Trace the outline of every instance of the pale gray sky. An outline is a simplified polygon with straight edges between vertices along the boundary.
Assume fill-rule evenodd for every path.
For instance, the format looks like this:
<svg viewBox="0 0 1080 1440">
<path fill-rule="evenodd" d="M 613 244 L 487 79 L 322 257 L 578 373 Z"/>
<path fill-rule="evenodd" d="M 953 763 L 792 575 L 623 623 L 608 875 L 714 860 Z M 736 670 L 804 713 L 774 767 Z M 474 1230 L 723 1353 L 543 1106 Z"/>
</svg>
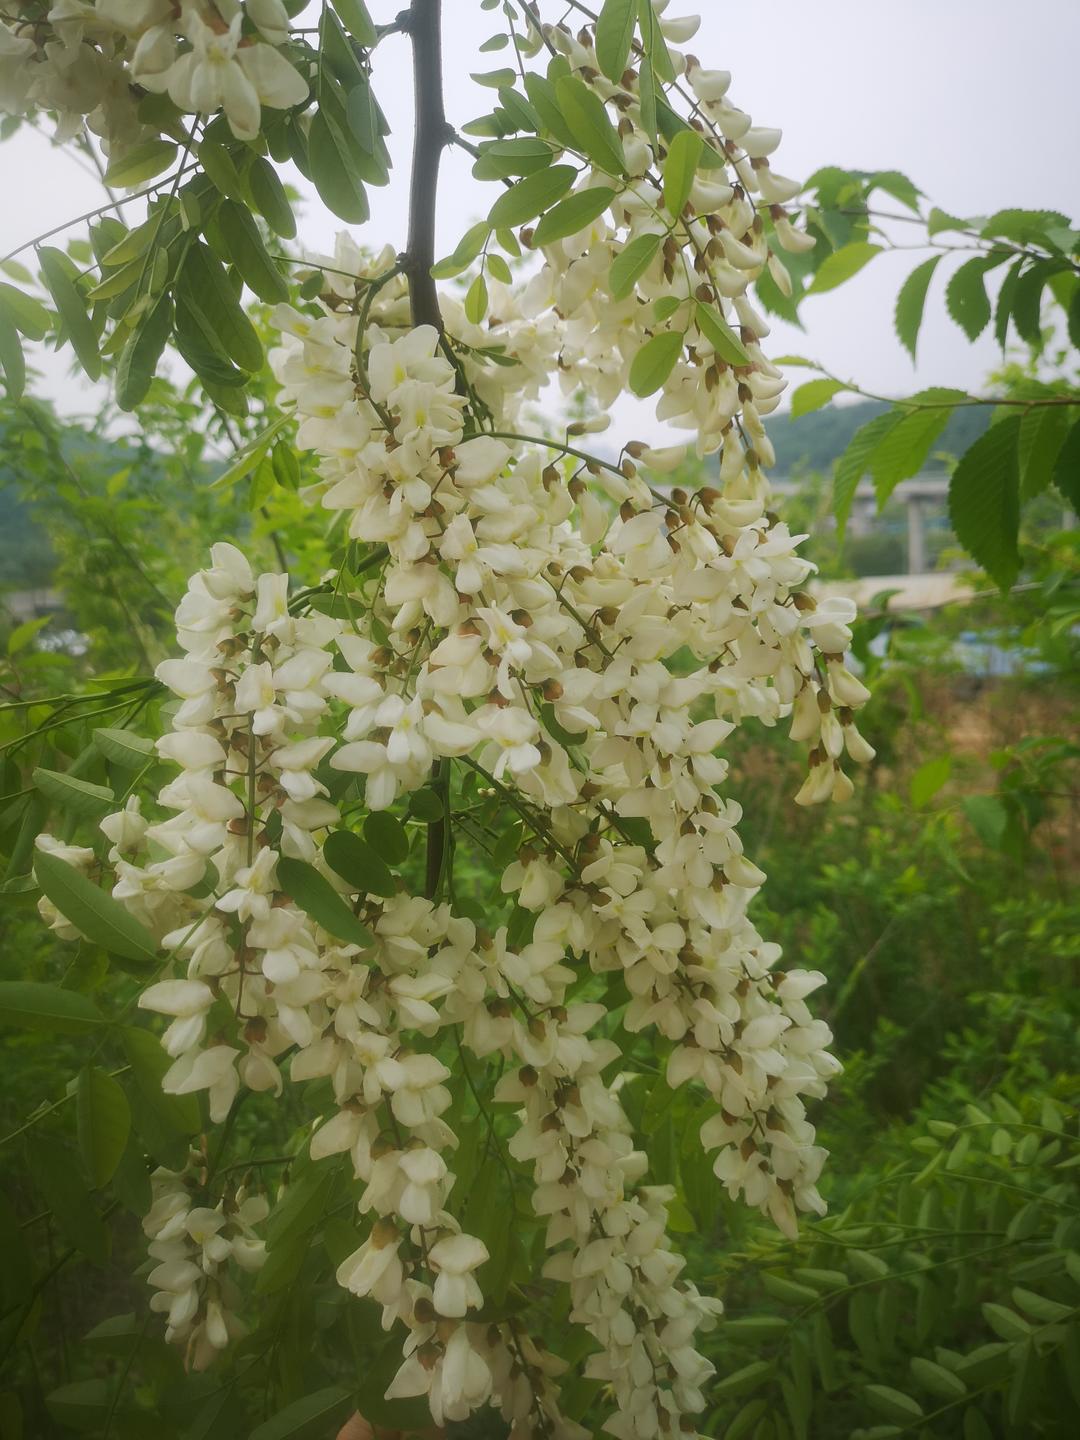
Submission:
<svg viewBox="0 0 1080 1440">
<path fill-rule="evenodd" d="M 1057 208 L 1074 218 L 1080 215 L 1080 173 L 1073 158 L 1080 135 L 1080 92 L 1074 76 L 1080 45 L 1079 0 L 915 0 L 886 4 L 879 0 L 772 0 L 768 5 L 733 5 L 721 0 L 672 0 L 672 14 L 703 8 L 704 22 L 690 47 L 704 65 L 733 71 L 732 99 L 762 124 L 781 126 L 785 137 L 775 160 L 779 172 L 802 178 L 823 164 L 905 171 L 938 205 L 954 214 L 986 214 L 1006 206 Z M 796 352 L 820 359 L 837 373 L 884 393 L 901 394 L 930 383 L 977 388 L 999 353 L 986 335 L 972 347 L 931 299 L 915 372 L 891 330 L 895 293 L 921 253 L 882 256 L 842 289 L 808 300 L 804 311 L 805 335 L 776 323 L 768 346 L 773 354 Z M 0 254 L 102 201 L 98 181 L 39 134 L 25 130 L 0 148 L 7 202 L 0 212 Z M 356 236 L 372 246 L 404 243 L 411 112 L 408 42 L 393 36 L 376 53 L 375 88 L 393 129 L 396 174 L 388 189 L 372 192 L 372 219 Z M 481 112 L 492 93 L 473 86 L 468 73 L 503 64 L 504 54 L 478 55 L 478 47 L 497 27 L 475 0 L 444 0 L 447 112 L 460 125 Z M 455 149 L 445 159 L 440 187 L 439 254 L 447 253 L 465 228 L 491 205 L 491 188 L 471 179 L 468 158 Z M 341 225 L 304 185 L 308 199 L 300 224 L 300 239 L 313 249 L 328 248 Z M 65 410 L 84 410 L 89 396 L 53 362 L 47 366 L 47 388 Z M 375 19 L 386 22 L 400 9 L 401 0 L 368 0 Z M 806 373 L 792 371 L 793 386 Z"/>
</svg>

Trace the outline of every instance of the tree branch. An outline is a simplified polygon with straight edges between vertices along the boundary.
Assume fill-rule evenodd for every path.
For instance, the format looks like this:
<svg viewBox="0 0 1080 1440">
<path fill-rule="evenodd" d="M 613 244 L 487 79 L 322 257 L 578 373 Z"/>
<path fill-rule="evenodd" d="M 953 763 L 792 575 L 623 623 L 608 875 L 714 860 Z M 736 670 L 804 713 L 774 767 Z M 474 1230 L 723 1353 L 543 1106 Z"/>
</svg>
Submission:
<svg viewBox="0 0 1080 1440">
<path fill-rule="evenodd" d="M 435 217 L 438 174 L 442 151 L 452 135 L 444 111 L 441 56 L 441 0 L 415 0 L 401 19 L 412 40 L 413 60 L 415 130 L 410 189 L 410 205 L 405 267 L 409 285 L 413 325 L 431 324 L 442 332 L 442 319 L 431 271 L 434 261 Z"/>
<path fill-rule="evenodd" d="M 442 151 L 453 133 L 446 120 L 443 96 L 441 53 L 441 0 L 416 0 L 397 20 L 412 38 L 415 130 L 411 176 L 408 236 L 403 266 L 409 285 L 412 325 L 433 325 L 442 336 L 443 324 L 432 270 L 434 253 L 437 182 Z M 449 819 L 449 762 L 438 762 L 433 783 L 443 802 L 443 815 L 428 825 L 425 873 L 425 892 L 432 900 L 438 893 L 446 860 Z"/>
</svg>

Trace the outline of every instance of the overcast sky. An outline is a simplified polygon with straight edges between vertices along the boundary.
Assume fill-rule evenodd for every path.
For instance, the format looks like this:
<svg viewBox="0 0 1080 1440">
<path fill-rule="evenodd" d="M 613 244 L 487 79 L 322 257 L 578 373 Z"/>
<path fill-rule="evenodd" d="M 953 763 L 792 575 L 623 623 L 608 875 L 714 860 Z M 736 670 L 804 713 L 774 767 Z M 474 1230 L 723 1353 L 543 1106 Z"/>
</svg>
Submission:
<svg viewBox="0 0 1080 1440">
<path fill-rule="evenodd" d="M 697 0 L 706 17 L 690 48 L 707 67 L 733 71 L 732 100 L 761 124 L 781 126 L 785 135 L 774 164 L 784 174 L 803 178 L 823 164 L 904 171 L 941 207 L 958 215 L 987 214 L 1006 206 L 1057 208 L 1075 219 L 1080 213 L 1080 169 L 1074 161 L 1080 134 L 1080 91 L 1074 74 L 1080 47 L 1080 0 L 908 0 L 886 4 L 881 0 L 781 0 L 739 7 L 722 0 Z M 842 289 L 807 301 L 802 334 L 777 323 L 767 346 L 773 354 L 796 352 L 822 360 L 836 373 L 883 393 L 901 394 L 930 383 L 978 388 L 998 354 L 988 337 L 971 346 L 931 299 L 915 372 L 892 332 L 892 310 L 898 288 L 921 253 L 882 256 Z M 0 254 L 102 201 L 98 180 L 43 136 L 26 128 L 1 148 L 5 203 L 0 210 Z M 404 244 L 411 121 L 408 42 L 393 36 L 376 53 L 375 90 L 391 122 L 397 172 L 388 189 L 372 192 L 372 220 L 355 234 L 373 246 Z M 473 86 L 468 72 L 496 67 L 505 56 L 476 53 L 497 24 L 474 0 L 444 0 L 447 116 L 459 126 L 483 111 L 492 93 Z M 445 158 L 441 181 L 438 255 L 448 253 L 463 230 L 490 206 L 491 188 L 471 179 L 468 158 L 454 149 Z M 340 225 L 304 184 L 306 199 L 299 239 L 314 249 L 327 249 Z M 47 387 L 65 410 L 85 410 L 89 398 L 55 361 L 48 366 Z M 401 0 L 368 0 L 376 21 L 388 21 L 401 7 Z M 672 0 L 672 15 L 695 8 Z"/>
</svg>

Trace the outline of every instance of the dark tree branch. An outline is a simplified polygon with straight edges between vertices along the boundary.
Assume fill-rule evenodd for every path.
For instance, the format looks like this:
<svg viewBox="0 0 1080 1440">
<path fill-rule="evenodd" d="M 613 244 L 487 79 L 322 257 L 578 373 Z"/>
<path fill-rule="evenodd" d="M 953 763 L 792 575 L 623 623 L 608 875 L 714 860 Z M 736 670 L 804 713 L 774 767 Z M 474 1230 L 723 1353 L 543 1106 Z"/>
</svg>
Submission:
<svg viewBox="0 0 1080 1440">
<path fill-rule="evenodd" d="M 414 0 L 409 10 L 400 18 L 412 41 L 413 61 L 415 131 L 411 177 L 409 223 L 405 264 L 409 285 L 413 325 L 431 324 L 442 332 L 442 319 L 431 269 L 434 263 L 435 220 L 438 174 L 442 151 L 453 134 L 446 120 L 443 97 L 441 49 L 441 0 Z"/>
<path fill-rule="evenodd" d="M 454 135 L 446 120 L 443 96 L 441 49 L 441 0 L 414 0 L 409 10 L 398 17 L 398 23 L 412 38 L 415 130 L 411 176 L 408 236 L 403 266 L 409 285 L 412 325 L 431 324 L 442 334 L 443 323 L 432 271 L 434 252 L 437 185 L 442 151 Z M 449 822 L 449 761 L 438 761 L 432 783 L 443 804 L 442 816 L 429 824 L 426 843 L 425 894 L 434 900 L 440 887 L 447 856 Z"/>
</svg>

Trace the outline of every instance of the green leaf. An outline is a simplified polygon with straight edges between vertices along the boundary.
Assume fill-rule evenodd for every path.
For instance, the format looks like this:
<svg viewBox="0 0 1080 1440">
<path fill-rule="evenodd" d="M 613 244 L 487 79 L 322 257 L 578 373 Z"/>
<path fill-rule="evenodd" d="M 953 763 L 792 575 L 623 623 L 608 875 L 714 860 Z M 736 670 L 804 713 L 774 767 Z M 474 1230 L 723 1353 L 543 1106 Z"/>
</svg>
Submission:
<svg viewBox="0 0 1080 1440">
<path fill-rule="evenodd" d="M 278 859 L 277 872 L 281 887 L 305 913 L 330 934 L 342 941 L 369 948 L 375 942 L 371 933 L 360 921 L 327 879 L 308 863 L 288 857 Z"/>
<path fill-rule="evenodd" d="M 711 345 L 718 357 L 733 366 L 745 366 L 751 363 L 749 355 L 742 343 L 716 308 L 698 300 L 695 304 L 695 321 L 699 329 Z"/>
<path fill-rule="evenodd" d="M 967 1387 L 957 1375 L 943 1366 L 923 1357 L 916 1356 L 911 1359 L 910 1363 L 912 1374 L 921 1385 L 932 1394 L 946 1400 L 963 1397 L 967 1392 Z"/>
<path fill-rule="evenodd" d="M 502 256 L 494 251 L 489 251 L 486 258 L 486 268 L 489 274 L 496 280 L 510 286 L 513 282 L 513 275 L 508 264 Z"/>
<path fill-rule="evenodd" d="M 871 455 L 889 430 L 903 418 L 900 412 L 892 410 L 874 418 L 857 430 L 836 465 L 833 484 L 833 510 L 836 518 L 839 537 L 843 539 L 858 485 L 869 466 Z"/>
<path fill-rule="evenodd" d="M 31 340 L 42 340 L 48 332 L 50 325 L 49 313 L 39 301 L 6 282 L 0 282 L 0 312 L 5 313 L 21 333 Z"/>
<path fill-rule="evenodd" d="M 185 301 L 189 305 L 194 304 L 227 355 L 243 370 L 254 372 L 261 368 L 263 361 L 262 347 L 255 329 L 243 310 L 221 262 L 203 242 L 195 242 L 188 251 L 181 273 Z"/>
<path fill-rule="evenodd" d="M 51 247 L 39 247 L 38 254 L 43 279 L 53 299 L 65 330 L 83 370 L 91 380 L 100 379 L 101 367 L 97 333 L 83 297 L 72 277 L 70 267 L 71 263 L 62 252 Z"/>
<path fill-rule="evenodd" d="M 203 139 L 195 149 L 204 172 L 214 185 L 224 196 L 245 206 L 249 201 L 244 182 L 231 152 L 227 147 L 214 139 Z"/>
<path fill-rule="evenodd" d="M 577 192 L 554 206 L 544 214 L 537 225 L 533 242 L 539 246 L 547 245 L 584 230 L 608 208 L 615 196 L 615 191 L 608 187 L 594 187 Z"/>
<path fill-rule="evenodd" d="M 945 755 L 926 762 L 911 777 L 909 792 L 912 805 L 917 808 L 924 808 L 929 802 L 946 784 L 951 775 L 951 756 Z"/>
<path fill-rule="evenodd" d="M 434 823 L 441 819 L 445 811 L 442 801 L 437 793 L 428 787 L 410 793 L 408 801 L 408 808 L 409 814 L 429 824 Z"/>
<path fill-rule="evenodd" d="M 631 49 L 637 16 L 637 0 L 604 0 L 595 28 L 595 49 L 597 61 L 603 74 L 613 82 L 618 83 L 626 69 Z"/>
<path fill-rule="evenodd" d="M 195 1135 L 202 1125 L 198 1094 L 166 1095 L 161 1087 L 162 1078 L 173 1062 L 154 1034 L 147 1030 L 132 1026 L 124 1026 L 119 1033 L 131 1071 L 132 1084 L 131 1095 L 136 1126 L 151 1152 L 157 1154 L 152 1142 L 161 1133 L 168 1139 Z"/>
<path fill-rule="evenodd" d="M 875 189 L 883 190 L 915 213 L 919 213 L 919 199 L 923 194 L 906 175 L 894 170 L 874 172 L 867 184 L 867 195 Z"/>
<path fill-rule="evenodd" d="M 96 1264 L 103 1264 L 109 1255 L 110 1235 L 80 1174 L 80 1168 L 73 1152 L 65 1145 L 39 1131 L 27 1149 L 27 1157 L 32 1177 L 45 1205 L 52 1213 L 63 1237 L 70 1245 Z"/>
<path fill-rule="evenodd" d="M 130 412 L 144 399 L 156 372 L 157 366 L 172 331 L 174 314 L 172 298 L 167 294 L 161 296 L 139 319 L 121 354 L 116 373 L 116 400 L 121 409 Z"/>
<path fill-rule="evenodd" d="M 33 784 L 51 803 L 84 819 L 94 821 L 99 820 L 116 808 L 116 799 L 112 791 L 106 787 L 91 783 L 66 773 L 39 768 L 32 773 Z"/>
<path fill-rule="evenodd" d="M 703 143 L 699 132 L 688 128 L 677 133 L 670 142 L 663 168 L 663 201 L 668 213 L 676 219 L 680 217 L 689 197 L 701 156 Z"/>
<path fill-rule="evenodd" d="M 94 1188 L 102 1189 L 114 1174 L 126 1147 L 131 1124 L 130 1110 L 123 1088 L 115 1078 L 99 1067 L 87 1066 L 80 1071 L 76 1092 L 76 1115 L 79 1149 Z"/>
<path fill-rule="evenodd" d="M 171 166 L 178 153 L 178 145 L 163 139 L 150 139 L 125 150 L 115 161 L 111 161 L 105 173 L 105 183 L 116 188 L 136 188 Z"/>
<path fill-rule="evenodd" d="M 493 228 L 504 226 L 514 227 L 528 222 L 562 198 L 570 188 L 578 172 L 570 165 L 556 165 L 530 175 L 517 182 L 497 199 L 489 212 L 488 225 Z"/>
<path fill-rule="evenodd" d="M 38 1030 L 48 1030 L 60 1033 L 82 1034 L 105 1024 L 104 1017 L 90 998 L 80 992 L 62 989 L 55 985 L 22 981 L 2 981 L 0 985 L 0 1023 Z"/>
<path fill-rule="evenodd" d="M 1019 521 L 1019 478 L 1017 445 L 1020 417 L 1012 416 L 994 425 L 967 450 L 954 471 L 949 488 L 949 512 L 954 531 L 959 541 L 1003 590 L 1013 584 L 1019 571 L 1020 560 L 1017 544 Z"/>
<path fill-rule="evenodd" d="M 625 175 L 625 159 L 620 138 L 608 115 L 605 105 L 598 95 L 575 75 L 559 77 L 555 85 L 557 101 L 579 149 L 600 168 L 613 175 Z"/>
<path fill-rule="evenodd" d="M 292 1403 L 250 1432 L 249 1440 L 321 1440 L 332 1431 L 354 1405 L 354 1391 L 335 1385 L 320 1390 Z"/>
<path fill-rule="evenodd" d="M 324 857 L 328 865 L 355 890 L 361 893 L 389 897 L 397 893 L 395 879 L 372 845 L 351 831 L 336 831 L 327 836 L 324 846 Z"/>
<path fill-rule="evenodd" d="M 93 742 L 109 761 L 126 770 L 140 770 L 155 756 L 154 743 L 147 738 L 129 730 L 106 727 L 100 727 L 93 732 Z"/>
<path fill-rule="evenodd" d="M 1052 482 L 1056 463 L 1069 427 L 1068 407 L 1052 405 L 1032 406 L 1022 414 L 1018 436 L 1018 458 L 1021 498 L 1028 500 L 1043 492 Z"/>
<path fill-rule="evenodd" d="M 1044 287 L 1065 262 L 1048 261 L 1031 264 L 1019 277 L 1015 286 L 1011 307 L 1013 324 L 1019 337 L 1028 345 L 1038 346 L 1042 339 L 1042 303 Z"/>
<path fill-rule="evenodd" d="M 369 207 L 363 183 L 345 148 L 343 139 L 339 142 L 338 134 L 332 126 L 325 111 L 320 108 L 313 115 L 308 134 L 308 158 L 312 181 L 320 197 L 334 215 L 352 224 L 362 224 L 369 218 Z"/>
<path fill-rule="evenodd" d="M 542 125 L 563 148 L 576 149 L 575 137 L 562 112 L 552 81 L 534 72 L 526 72 L 525 87 L 530 102 L 540 119 Z"/>
<path fill-rule="evenodd" d="M 1077 421 L 1071 428 L 1060 449 L 1054 469 L 1053 482 L 1058 489 L 1070 503 L 1074 511 L 1080 514 L 1080 421 Z"/>
<path fill-rule="evenodd" d="M 963 798 L 962 803 L 963 810 L 979 838 L 988 848 L 996 850 L 1000 848 L 1005 836 L 1009 818 L 1008 812 L 1000 799 L 994 795 L 971 795 Z"/>
<path fill-rule="evenodd" d="M 673 82 L 675 78 L 674 65 L 651 0 L 638 0 L 638 12 L 642 38 L 642 47 L 657 76 L 664 82 Z"/>
<path fill-rule="evenodd" d="M 655 73 L 651 63 L 646 59 L 640 65 L 638 78 L 641 127 L 655 147 L 658 140 L 658 124 L 657 89 Z"/>
<path fill-rule="evenodd" d="M 904 1422 L 922 1418 L 924 1412 L 922 1406 L 912 1397 L 891 1387 L 878 1384 L 870 1384 L 863 1387 L 863 1392 L 872 1407 L 889 1420 Z"/>
<path fill-rule="evenodd" d="M 850 388 L 841 381 L 821 378 L 806 382 L 794 391 L 791 398 L 791 417 L 795 419 L 815 411 L 828 403 L 834 395 Z"/>
<path fill-rule="evenodd" d="M 898 295 L 895 310 L 895 329 L 899 339 L 915 361 L 918 336 L 921 327 L 929 286 L 935 271 L 943 257 L 939 254 L 923 262 L 907 277 Z"/>
<path fill-rule="evenodd" d="M 256 154 L 252 157 L 247 176 L 248 187 L 256 209 L 264 218 L 273 232 L 285 239 L 293 238 L 296 233 L 296 222 L 284 187 L 274 168 L 265 157 Z"/>
<path fill-rule="evenodd" d="M 682 351 L 685 337 L 681 331 L 665 331 L 651 337 L 636 354 L 630 368 L 629 383 L 632 392 L 641 397 L 651 395 L 661 388 L 671 373 Z"/>
<path fill-rule="evenodd" d="M 976 339 L 991 319 L 991 305 L 986 289 L 984 277 L 988 270 L 1001 261 L 985 256 L 977 256 L 962 265 L 951 277 L 946 288 L 946 307 L 949 314 L 971 340 Z"/>
<path fill-rule="evenodd" d="M 431 275 L 437 279 L 450 278 L 459 274 L 469 266 L 483 248 L 491 229 L 487 221 L 482 221 L 470 228 L 459 242 L 452 255 L 436 263 L 432 268 Z"/>
<path fill-rule="evenodd" d="M 547 167 L 552 162 L 554 153 L 549 142 L 536 137 L 522 137 L 491 142 L 483 147 L 471 173 L 477 178 L 485 180 L 525 176 Z"/>
<path fill-rule="evenodd" d="M 464 302 L 464 308 L 466 319 L 474 325 L 479 325 L 483 320 L 487 312 L 488 304 L 488 294 L 487 285 L 483 273 L 479 273 L 473 280 L 467 292 Z"/>
<path fill-rule="evenodd" d="M 660 234 L 645 234 L 639 236 L 622 248 L 612 264 L 609 276 L 609 286 L 614 299 L 623 299 L 632 292 L 637 281 L 651 265 L 660 248 L 661 238 Z"/>
<path fill-rule="evenodd" d="M 409 838 L 406 829 L 396 817 L 385 811 L 376 811 L 368 815 L 364 822 L 364 836 L 377 855 L 381 855 L 388 865 L 399 865 L 407 859 L 409 851 Z"/>
<path fill-rule="evenodd" d="M 963 392 L 941 389 L 926 392 L 920 397 L 932 402 L 930 407 L 905 414 L 883 437 L 871 456 L 870 467 L 873 475 L 878 506 L 882 508 L 899 482 L 917 475 L 925 464 L 931 448 L 946 426 L 953 413 L 950 402 L 958 402 L 966 398 Z"/>
<path fill-rule="evenodd" d="M 113 953 L 136 962 L 151 962 L 157 959 L 158 946 L 152 934 L 119 903 L 96 886 L 80 871 L 55 856 L 38 851 L 34 861 L 34 871 L 44 893 L 66 919 L 91 941 Z"/>
<path fill-rule="evenodd" d="M 229 257 L 248 287 L 261 299 L 270 304 L 280 303 L 288 299 L 289 291 L 287 283 L 264 245 L 258 226 L 245 206 L 226 199 L 219 207 L 216 218 L 229 251 Z"/>
<path fill-rule="evenodd" d="M 807 294 L 821 293 L 832 289 L 849 279 L 866 266 L 877 254 L 881 253 L 883 247 L 867 241 L 854 241 L 834 251 L 823 260 L 807 290 Z"/>
<path fill-rule="evenodd" d="M 346 31 L 364 48 L 374 47 L 378 39 L 378 32 L 363 0 L 330 0 Z"/>
<path fill-rule="evenodd" d="M 231 464 L 209 486 L 210 491 L 229 488 L 253 470 L 267 454 L 275 438 L 288 422 L 288 417 L 281 416 L 268 427 L 237 452 Z"/>
<path fill-rule="evenodd" d="M 21 399 L 25 388 L 26 369 L 21 340 L 15 324 L 4 310 L 0 308 L 0 367 L 3 371 L 8 399 L 13 402 Z"/>
<path fill-rule="evenodd" d="M 710 1395 L 713 1399 L 755 1389 L 772 1376 L 775 1368 L 772 1362 L 758 1359 L 734 1371 L 728 1373 L 710 1385 Z"/>
</svg>

